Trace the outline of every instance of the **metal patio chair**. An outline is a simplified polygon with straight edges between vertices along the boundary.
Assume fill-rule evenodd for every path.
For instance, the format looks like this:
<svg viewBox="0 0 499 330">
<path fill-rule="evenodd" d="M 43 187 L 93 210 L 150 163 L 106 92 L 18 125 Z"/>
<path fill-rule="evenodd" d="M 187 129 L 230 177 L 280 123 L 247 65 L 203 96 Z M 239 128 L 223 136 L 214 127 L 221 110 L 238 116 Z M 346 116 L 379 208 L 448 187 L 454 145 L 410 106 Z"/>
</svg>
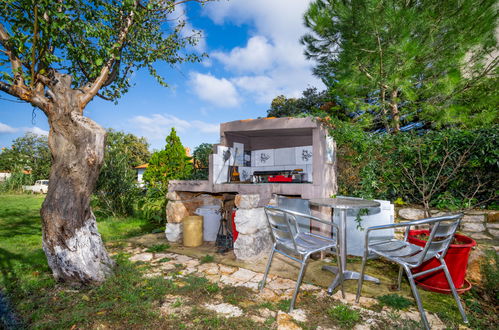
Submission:
<svg viewBox="0 0 499 330">
<path fill-rule="evenodd" d="M 294 293 L 290 305 L 289 313 L 293 310 L 296 299 L 305 271 L 308 259 L 311 254 L 333 248 L 335 250 L 338 264 L 340 262 L 337 239 L 332 238 L 303 231 L 298 224 L 297 218 L 305 218 L 329 225 L 338 233 L 338 227 L 333 223 L 318 218 L 311 215 L 271 206 L 266 206 L 265 211 L 274 244 L 269 256 L 264 276 L 259 286 L 260 290 L 264 288 L 275 252 L 277 252 L 295 261 L 299 262 L 301 266 Z"/>
<path fill-rule="evenodd" d="M 360 297 L 363 281 L 363 277 L 367 258 L 373 256 L 381 256 L 400 265 L 398 277 L 398 289 L 400 290 L 402 275 L 402 271 L 405 270 L 424 325 L 426 329 L 430 329 L 429 323 L 422 305 L 422 302 L 414 280 L 416 278 L 436 271 L 443 270 L 464 322 L 468 322 L 467 318 L 444 259 L 447 251 L 462 218 L 463 214 L 458 214 L 454 215 L 444 216 L 430 218 L 414 221 L 395 224 L 375 226 L 366 229 L 365 238 L 365 249 L 361 269 L 361 275 L 359 279 L 356 300 L 357 304 Z M 396 228 L 399 227 L 406 227 L 404 240 L 390 239 L 391 240 L 374 241 L 368 244 L 369 240 L 369 234 L 376 230 L 380 230 L 390 228 Z M 430 225 L 430 234 L 426 244 L 423 248 L 407 241 L 409 232 L 411 226 L 424 225 L 422 224 Z M 414 274 L 410 271 L 431 258 L 435 258 L 439 261 L 441 265 L 434 268 Z"/>
</svg>

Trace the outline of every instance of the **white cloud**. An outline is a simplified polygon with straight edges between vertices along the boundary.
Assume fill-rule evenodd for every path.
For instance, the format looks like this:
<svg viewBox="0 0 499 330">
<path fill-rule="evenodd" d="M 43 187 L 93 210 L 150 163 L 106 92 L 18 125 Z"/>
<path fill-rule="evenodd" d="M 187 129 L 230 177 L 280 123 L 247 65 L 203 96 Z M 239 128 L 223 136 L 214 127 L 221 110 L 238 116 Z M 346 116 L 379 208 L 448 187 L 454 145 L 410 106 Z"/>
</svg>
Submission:
<svg viewBox="0 0 499 330">
<path fill-rule="evenodd" d="M 290 97 L 299 96 L 303 90 L 310 86 L 315 86 L 320 89 L 324 87 L 321 81 L 312 75 L 312 63 L 307 61 L 303 53 L 303 47 L 298 40 L 307 32 L 303 22 L 303 15 L 312 0 L 275 0 L 271 1 L 265 0 L 241 1 L 235 1 L 211 3 L 204 8 L 204 13 L 208 16 L 217 24 L 223 24 L 229 22 L 239 25 L 248 24 L 254 26 L 253 35 L 244 47 L 237 47 L 227 52 L 211 52 L 211 57 L 220 62 L 235 75 L 231 80 L 237 87 L 254 98 L 257 103 L 268 103 L 274 97 L 280 94 Z"/>
<path fill-rule="evenodd" d="M 0 122 L 0 134 L 5 133 L 14 133 L 18 131 L 18 129 L 12 127 L 6 124 Z"/>
<path fill-rule="evenodd" d="M 153 114 L 149 116 L 135 116 L 130 121 L 140 132 L 140 134 L 151 140 L 162 140 L 169 134 L 172 127 L 175 128 L 178 133 L 187 133 L 191 130 L 195 130 L 202 133 L 219 133 L 219 124 L 213 124 L 198 120 L 190 121 L 184 120 L 172 115 L 164 114 Z"/>
<path fill-rule="evenodd" d="M 43 135 L 48 136 L 49 132 L 37 126 L 29 127 L 16 128 L 0 122 L 0 134 L 5 133 L 15 133 L 20 131 L 22 132 L 29 133 L 27 132 L 32 133 L 38 135 Z"/>
<path fill-rule="evenodd" d="M 148 138 L 153 139 L 158 139 L 163 137 L 167 135 L 170 131 L 173 126 L 177 131 L 181 132 L 190 127 L 191 125 L 188 121 L 184 120 L 172 115 L 153 114 L 149 117 L 143 116 L 137 116 L 133 117 L 130 121 Z"/>
<path fill-rule="evenodd" d="M 224 78 L 219 79 L 209 74 L 203 74 L 194 72 L 190 74 L 190 82 L 194 89 L 194 92 L 203 100 L 221 107 L 234 107 L 239 105 L 239 96 L 235 87 L 230 81 Z"/>
<path fill-rule="evenodd" d="M 25 132 L 29 132 L 37 135 L 41 135 L 48 136 L 49 134 L 49 132 L 40 128 L 36 126 L 32 127 L 26 128 L 23 128 L 24 133 Z"/>
<path fill-rule="evenodd" d="M 283 93 L 283 91 L 278 89 L 274 84 L 274 80 L 267 76 L 240 76 L 242 77 L 237 77 L 232 80 L 237 87 L 243 90 L 248 93 L 253 94 L 256 102 L 261 103 L 269 103 L 274 97 Z"/>
<path fill-rule="evenodd" d="M 196 121 L 192 121 L 192 127 L 195 128 L 199 129 L 201 132 L 206 133 L 218 133 L 220 129 L 220 128 L 219 124 L 214 124 L 203 122 L 204 121 L 194 120 Z"/>
<path fill-rule="evenodd" d="M 215 58 L 224 64 L 227 69 L 233 69 L 240 72 L 258 73 L 270 68 L 273 63 L 273 47 L 264 36 L 254 36 L 248 40 L 246 47 L 242 48 L 236 47 L 229 52 L 231 53 L 215 52 L 211 53 L 211 57 Z"/>
</svg>

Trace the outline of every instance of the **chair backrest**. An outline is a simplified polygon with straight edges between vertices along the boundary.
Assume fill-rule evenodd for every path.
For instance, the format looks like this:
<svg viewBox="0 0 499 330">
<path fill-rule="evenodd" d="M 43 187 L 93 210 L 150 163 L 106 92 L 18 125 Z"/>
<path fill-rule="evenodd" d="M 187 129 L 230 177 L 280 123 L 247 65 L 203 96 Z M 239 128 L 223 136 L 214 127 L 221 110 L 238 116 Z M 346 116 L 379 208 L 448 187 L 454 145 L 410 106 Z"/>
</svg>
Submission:
<svg viewBox="0 0 499 330">
<path fill-rule="evenodd" d="M 463 214 L 455 214 L 457 215 L 442 216 L 427 219 L 432 221 L 425 222 L 431 226 L 432 226 L 429 237 L 422 254 L 421 255 L 420 263 L 428 259 L 427 256 L 434 256 L 438 254 L 442 257 L 444 257 L 446 253 L 463 216 Z"/>
<path fill-rule="evenodd" d="M 295 216 L 289 212 L 283 209 L 271 206 L 266 206 L 264 209 L 266 214 L 272 237 L 278 248 L 285 248 L 289 252 L 299 254 L 297 245 L 295 239 L 296 235 L 298 231 L 298 225 Z"/>
<path fill-rule="evenodd" d="M 310 205 L 308 200 L 304 199 L 296 198 L 291 198 L 283 196 L 277 196 L 277 207 L 281 209 L 294 211 L 308 215 L 311 215 Z M 300 231 L 310 232 L 310 219 L 305 217 L 295 216 Z"/>
</svg>

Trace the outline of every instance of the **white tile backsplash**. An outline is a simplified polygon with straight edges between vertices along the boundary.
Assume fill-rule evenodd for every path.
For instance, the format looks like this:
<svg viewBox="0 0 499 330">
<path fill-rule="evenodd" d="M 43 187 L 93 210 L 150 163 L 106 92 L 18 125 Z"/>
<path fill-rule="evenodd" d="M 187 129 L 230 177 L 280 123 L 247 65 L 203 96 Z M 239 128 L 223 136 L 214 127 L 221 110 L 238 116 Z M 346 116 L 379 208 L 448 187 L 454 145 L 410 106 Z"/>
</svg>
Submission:
<svg viewBox="0 0 499 330">
<path fill-rule="evenodd" d="M 273 149 L 255 150 L 251 151 L 251 167 L 245 166 L 240 166 L 238 170 L 241 181 L 249 180 L 254 171 L 294 170 L 297 169 L 302 169 L 305 175 L 304 180 L 311 182 L 313 173 L 312 158 L 312 146 L 305 146 L 303 147 L 285 148 Z M 218 146 L 218 153 L 213 156 L 214 177 L 215 183 L 223 183 L 228 181 L 227 175 L 228 166 L 233 164 L 232 148 Z M 228 149 L 231 149 L 231 157 L 224 165 L 223 158 L 223 152 Z M 243 172 L 247 174 L 245 176 Z"/>
<path fill-rule="evenodd" d="M 226 183 L 228 180 L 228 166 L 217 165 L 219 166 L 213 166 L 213 177 L 214 183 L 218 184 L 222 183 Z"/>
<path fill-rule="evenodd" d="M 249 181 L 253 172 L 253 169 L 250 167 L 239 167 L 238 172 L 239 172 L 240 180 L 243 181 Z"/>
<path fill-rule="evenodd" d="M 291 165 L 296 164 L 295 158 L 295 148 L 280 148 L 274 150 L 274 156 L 275 160 L 274 163 L 276 165 Z"/>
<path fill-rule="evenodd" d="M 266 149 L 264 150 L 256 150 L 255 153 L 255 166 L 273 166 L 274 164 L 274 149 Z"/>
<path fill-rule="evenodd" d="M 312 146 L 305 146 L 301 147 L 296 147 L 295 150 L 296 164 L 312 164 Z"/>
</svg>

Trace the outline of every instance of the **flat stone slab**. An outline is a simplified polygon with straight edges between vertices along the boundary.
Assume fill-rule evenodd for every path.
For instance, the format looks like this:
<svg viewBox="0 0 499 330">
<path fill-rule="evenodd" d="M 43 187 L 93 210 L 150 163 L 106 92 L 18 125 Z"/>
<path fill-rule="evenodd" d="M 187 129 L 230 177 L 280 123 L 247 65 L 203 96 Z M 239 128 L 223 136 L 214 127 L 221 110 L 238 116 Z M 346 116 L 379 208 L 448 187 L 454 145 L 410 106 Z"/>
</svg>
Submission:
<svg viewBox="0 0 499 330">
<path fill-rule="evenodd" d="M 151 253 L 138 253 L 140 254 L 133 255 L 129 260 L 133 262 L 141 261 L 145 262 L 150 261 L 153 259 L 153 254 Z"/>
<path fill-rule="evenodd" d="M 219 304 L 205 304 L 204 307 L 209 310 L 213 311 L 222 316 L 227 318 L 232 317 L 238 317 L 242 315 L 243 315 L 243 313 L 242 309 L 236 306 L 226 303 L 221 303 Z"/>
</svg>

